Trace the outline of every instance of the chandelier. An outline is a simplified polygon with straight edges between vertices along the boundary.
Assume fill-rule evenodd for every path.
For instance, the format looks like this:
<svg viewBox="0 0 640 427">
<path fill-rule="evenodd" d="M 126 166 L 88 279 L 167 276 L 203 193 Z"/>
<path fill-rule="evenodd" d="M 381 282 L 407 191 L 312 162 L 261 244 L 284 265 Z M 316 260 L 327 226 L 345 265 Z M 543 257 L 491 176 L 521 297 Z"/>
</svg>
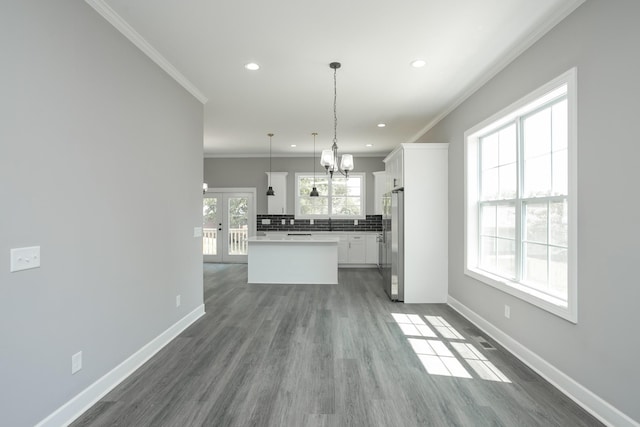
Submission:
<svg viewBox="0 0 640 427">
<path fill-rule="evenodd" d="M 334 134 L 333 143 L 331 149 L 326 149 L 322 151 L 321 158 L 321 165 L 325 167 L 326 172 L 329 173 L 331 178 L 336 171 L 348 178 L 348 173 L 354 169 L 354 165 L 353 156 L 350 154 L 343 154 L 339 163 L 338 161 L 337 130 L 337 86 L 336 81 L 337 69 L 341 67 L 340 62 L 333 62 L 328 65 L 334 72 L 334 100 L 333 104 L 334 116 Z"/>
</svg>

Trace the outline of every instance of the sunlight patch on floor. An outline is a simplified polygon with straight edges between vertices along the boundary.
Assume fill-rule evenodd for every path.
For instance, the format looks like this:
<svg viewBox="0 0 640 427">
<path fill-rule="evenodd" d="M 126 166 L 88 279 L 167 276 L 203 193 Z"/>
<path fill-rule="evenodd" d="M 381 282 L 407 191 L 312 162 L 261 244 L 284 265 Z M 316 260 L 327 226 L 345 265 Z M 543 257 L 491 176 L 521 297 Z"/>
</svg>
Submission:
<svg viewBox="0 0 640 427">
<path fill-rule="evenodd" d="M 474 346 L 466 341 L 465 337 L 454 328 L 441 316 L 424 316 L 424 320 L 419 314 L 390 313 L 405 336 L 427 372 L 431 375 L 447 376 L 461 378 L 474 378 L 465 367 L 465 363 L 477 377 L 484 380 L 509 383 L 510 381 L 487 357 Z M 454 349 L 455 353 L 451 351 L 448 345 Z"/>
</svg>

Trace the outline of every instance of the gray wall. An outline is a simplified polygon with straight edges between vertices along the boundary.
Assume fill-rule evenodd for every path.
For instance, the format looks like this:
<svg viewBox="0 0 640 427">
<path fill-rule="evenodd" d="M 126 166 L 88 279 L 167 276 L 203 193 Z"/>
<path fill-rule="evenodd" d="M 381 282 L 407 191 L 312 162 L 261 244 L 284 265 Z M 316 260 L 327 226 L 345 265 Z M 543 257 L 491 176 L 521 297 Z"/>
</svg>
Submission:
<svg viewBox="0 0 640 427">
<path fill-rule="evenodd" d="M 267 214 L 267 176 L 265 172 L 269 172 L 269 157 L 264 158 L 204 158 L 204 180 L 210 188 L 219 187 L 257 187 L 257 214 Z M 290 172 L 287 176 L 287 214 L 294 214 L 294 185 L 295 173 L 306 172 L 313 172 L 313 158 L 273 157 L 272 162 L 272 172 Z M 366 214 L 373 214 L 374 184 L 373 172 L 384 170 L 383 157 L 354 157 L 355 168 L 354 172 L 366 173 Z M 316 157 L 316 173 L 321 177 L 325 172 Z"/>
<path fill-rule="evenodd" d="M 29 427 L 40 421 L 203 303 L 201 242 L 193 237 L 193 227 L 201 224 L 202 140 L 202 106 L 84 2 L 77 0 L 41 1 L 29 0 L 3 0 L 0 4 L 0 94 L 0 394 L 0 425 Z M 40 244 L 42 268 L 9 274 L 9 249 Z M 71 355 L 82 350 L 84 369 L 71 376 Z M 175 308 L 175 295 L 182 295 L 182 307 Z"/>
<path fill-rule="evenodd" d="M 640 421 L 638 398 L 640 341 L 637 330 L 640 319 L 640 288 L 635 269 L 640 263 L 638 212 L 640 208 L 637 185 L 640 181 L 640 144 L 633 126 L 638 120 L 638 100 L 640 96 L 640 57 L 638 53 L 640 4 L 637 0 L 589 0 L 421 138 L 420 142 L 449 142 L 449 204 L 449 294 L 578 382 L 634 419 Z M 578 69 L 578 321 L 575 325 L 465 276 L 463 272 L 464 189 L 463 146 L 464 131 L 574 66 Z M 503 317 L 503 304 L 511 305 L 511 320 Z"/>
</svg>

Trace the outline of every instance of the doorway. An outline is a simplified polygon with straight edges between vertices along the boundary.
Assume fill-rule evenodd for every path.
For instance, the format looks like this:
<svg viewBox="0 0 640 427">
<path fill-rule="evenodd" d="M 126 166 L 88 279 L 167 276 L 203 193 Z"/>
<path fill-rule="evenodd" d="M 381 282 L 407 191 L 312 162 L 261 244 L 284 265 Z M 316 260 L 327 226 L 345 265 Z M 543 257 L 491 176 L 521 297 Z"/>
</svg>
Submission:
<svg viewBox="0 0 640 427">
<path fill-rule="evenodd" d="M 205 193 L 203 200 L 203 262 L 240 263 L 247 263 L 248 237 L 255 235 L 255 189 L 212 189 Z"/>
</svg>

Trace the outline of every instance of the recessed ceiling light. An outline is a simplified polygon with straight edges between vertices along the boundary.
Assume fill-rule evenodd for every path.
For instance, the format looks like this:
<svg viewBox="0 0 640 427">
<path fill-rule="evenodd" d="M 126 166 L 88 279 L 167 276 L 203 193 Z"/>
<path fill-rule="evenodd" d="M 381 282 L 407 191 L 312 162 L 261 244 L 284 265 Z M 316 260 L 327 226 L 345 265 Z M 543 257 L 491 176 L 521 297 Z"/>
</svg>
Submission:
<svg viewBox="0 0 640 427">
<path fill-rule="evenodd" d="M 298 146 L 296 144 L 292 144 L 291 143 L 290 147 L 294 148 Z"/>
<path fill-rule="evenodd" d="M 417 59 L 411 62 L 411 66 L 415 68 L 421 68 L 425 66 L 426 65 L 426 61 L 421 59 Z"/>
<path fill-rule="evenodd" d="M 371 147 L 374 145 L 370 143 L 369 144 L 365 144 L 366 147 Z"/>
<path fill-rule="evenodd" d="M 378 122 L 377 127 L 382 128 L 386 127 L 386 124 L 384 123 L 379 123 Z"/>
<path fill-rule="evenodd" d="M 256 63 L 248 63 L 244 65 L 247 70 L 254 71 L 259 70 L 260 66 Z"/>
</svg>

